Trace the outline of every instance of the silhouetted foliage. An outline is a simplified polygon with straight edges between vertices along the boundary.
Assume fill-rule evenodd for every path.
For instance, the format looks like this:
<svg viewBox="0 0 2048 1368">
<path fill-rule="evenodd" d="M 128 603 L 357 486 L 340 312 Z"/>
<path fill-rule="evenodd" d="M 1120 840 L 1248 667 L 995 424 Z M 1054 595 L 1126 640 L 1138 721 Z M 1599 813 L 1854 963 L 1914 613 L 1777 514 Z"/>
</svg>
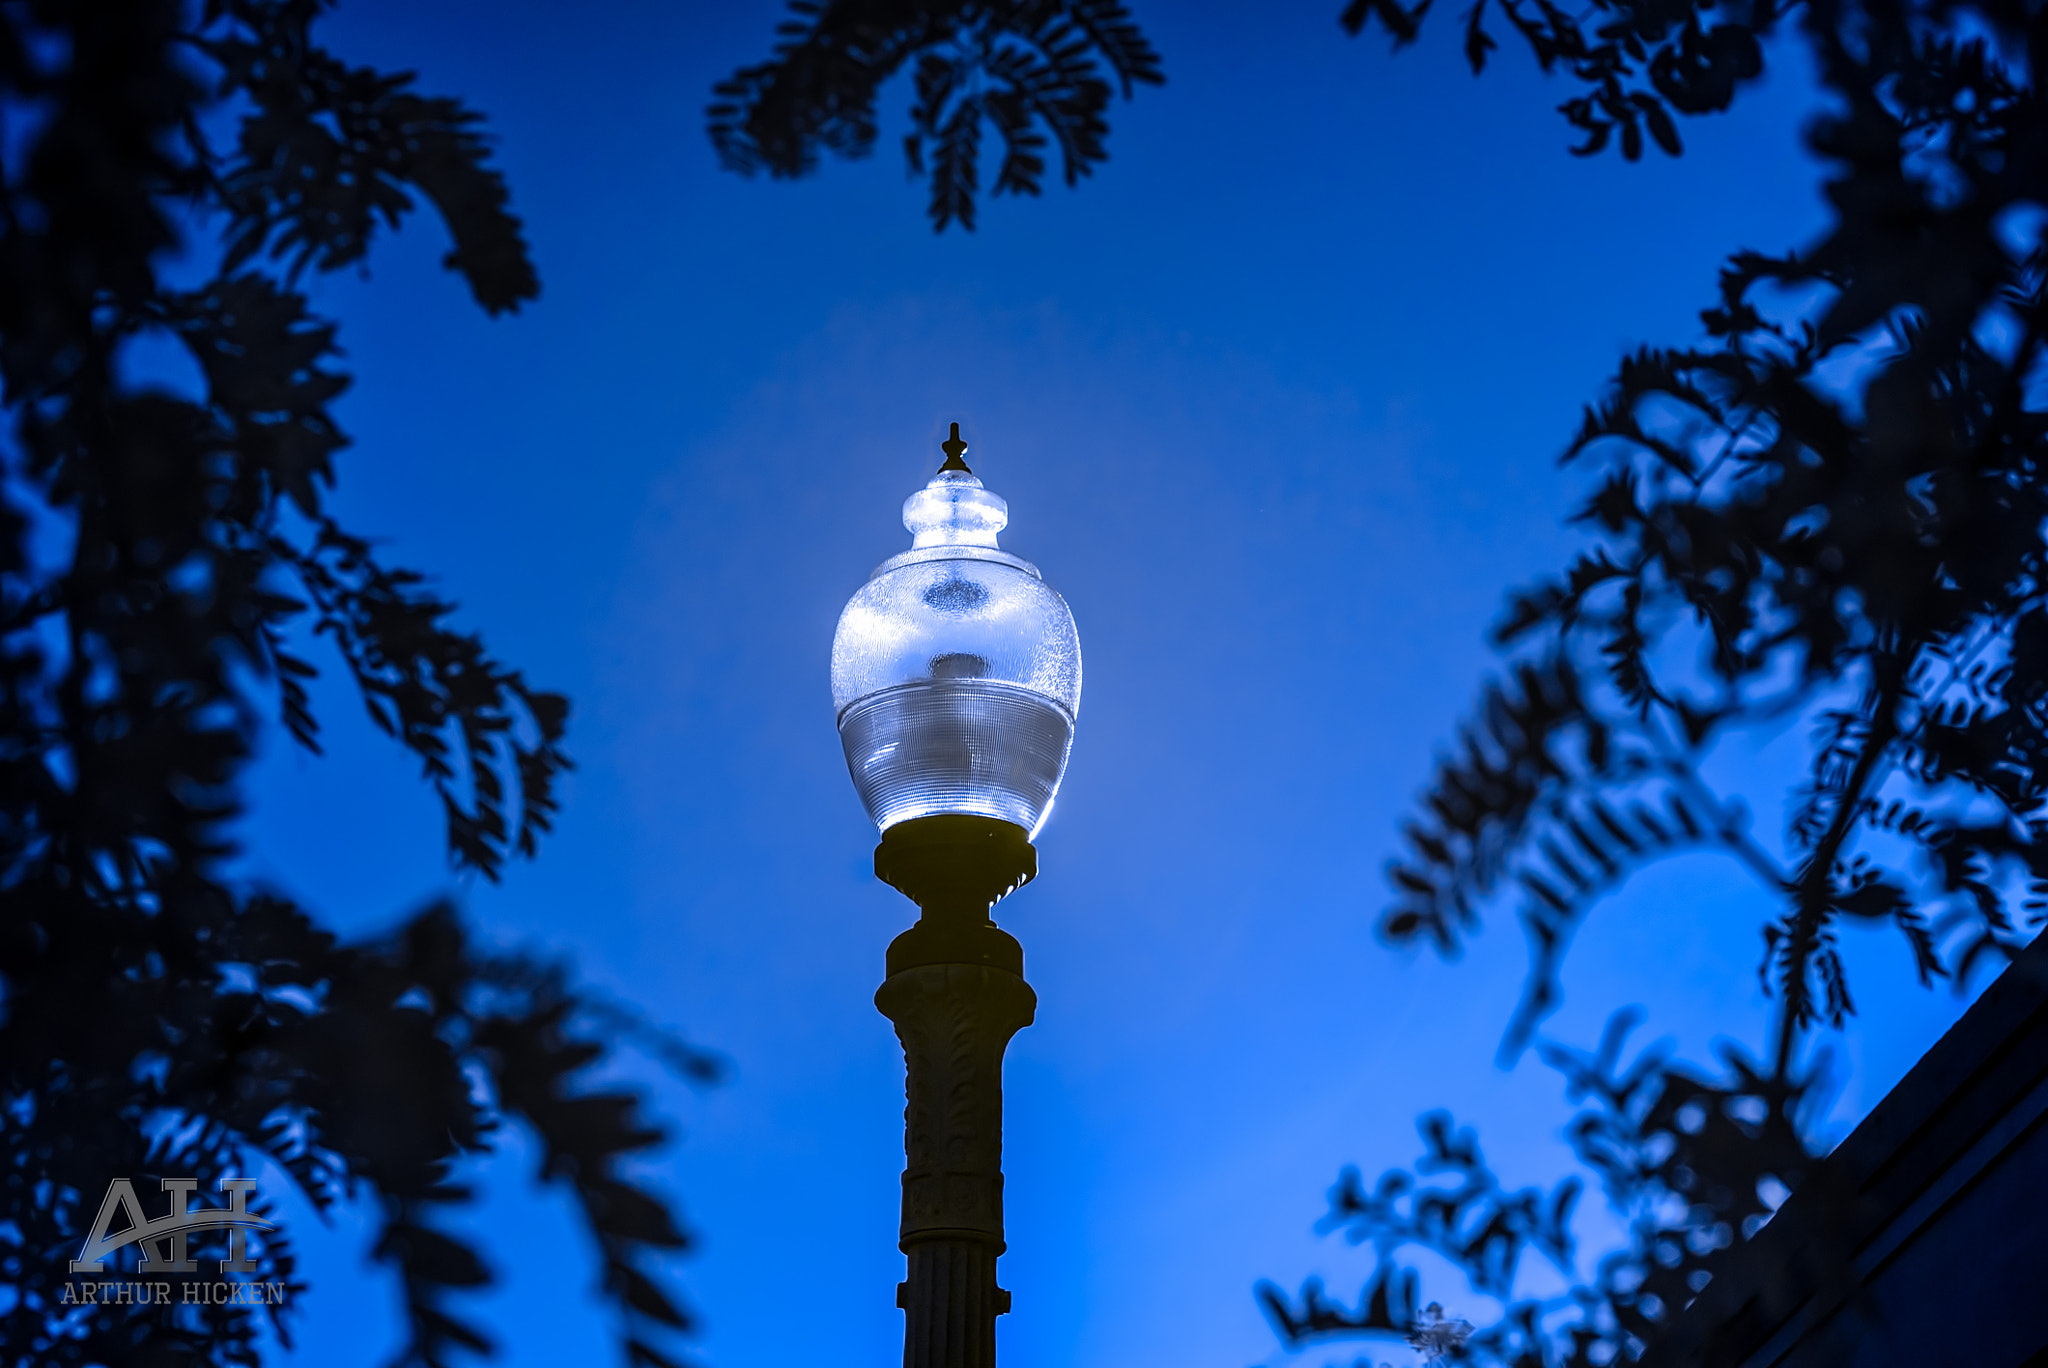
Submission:
<svg viewBox="0 0 2048 1368">
<path fill-rule="evenodd" d="M 1501 18 L 1524 42 L 1543 73 L 1562 73 L 1587 89 L 1558 106 L 1568 123 L 1583 135 L 1573 154 L 1592 156 L 1616 139 L 1625 159 L 1640 159 L 1646 134 L 1664 152 L 1675 157 L 1683 148 L 1675 117 L 1726 111 L 1740 85 L 1763 74 L 1765 41 L 1796 5 L 1754 0 L 1732 6 L 1704 0 L 1599 0 L 1574 15 L 1545 0 L 1493 0 Z M 1349 0 L 1339 18 L 1345 30 L 1355 36 L 1376 20 L 1401 48 L 1417 39 L 1431 0 L 1404 7 L 1399 0 Z M 1464 56 L 1476 75 L 1499 45 L 1490 26 L 1489 0 L 1476 0 L 1462 15 Z"/>
<path fill-rule="evenodd" d="M 724 165 L 741 173 L 796 179 L 815 170 L 822 154 L 865 157 L 877 142 L 879 89 L 907 67 L 914 90 L 903 148 L 910 177 L 929 179 L 933 228 L 975 225 L 983 127 L 992 127 L 1004 145 L 992 193 L 1039 194 L 1049 144 L 1057 144 L 1063 177 L 1070 187 L 1105 159 L 1112 80 L 1127 99 L 1139 84 L 1163 84 L 1161 62 L 1122 0 L 792 0 L 770 56 L 717 84 L 707 114 L 710 135 Z M 1518 35 L 1544 73 L 1561 72 L 1585 89 L 1559 107 L 1581 138 L 1573 153 L 1592 156 L 1614 142 L 1628 160 L 1640 158 L 1647 139 L 1674 157 L 1683 147 L 1677 119 L 1726 110 L 1742 84 L 1764 73 L 1764 43 L 1794 6 L 1754 0 L 1732 6 L 1711 0 L 1602 0 L 1574 15 L 1545 0 L 1475 0 L 1461 18 L 1464 54 L 1476 75 L 1499 45 L 1492 26 L 1497 17 Z M 1354 36 L 1376 21 L 1402 47 L 1418 39 L 1431 0 L 1346 0 L 1338 21 Z"/>
<path fill-rule="evenodd" d="M 1671 1060 L 1667 1046 L 1647 1048 L 1624 1066 L 1622 1047 L 1642 1016 L 1634 1008 L 1615 1014 L 1597 1050 L 1588 1054 L 1545 1043 L 1540 1052 L 1566 1078 L 1569 1101 L 1586 1104 L 1565 1130 L 1573 1148 L 1627 1226 L 1628 1244 L 1600 1259 L 1590 1279 L 1550 1298 L 1519 1296 L 1517 1273 L 1523 1253 L 1536 1251 L 1569 1278 L 1579 1270 L 1569 1220 L 1584 1185 L 1570 1176 L 1549 1190 L 1506 1191 L 1481 1155 L 1473 1132 L 1455 1130 L 1447 1113 L 1430 1113 L 1419 1123 L 1427 1150 L 1412 1170 L 1387 1170 L 1368 1191 L 1355 1167 L 1343 1170 L 1318 1228 L 1373 1247 L 1377 1259 L 1355 1315 L 1329 1306 L 1319 1279 L 1309 1279 L 1296 1302 L 1271 1283 L 1260 1283 L 1255 1296 L 1290 1347 L 1336 1336 L 1410 1337 L 1417 1326 L 1418 1276 L 1394 1256 L 1404 1245 L 1427 1249 L 1463 1270 L 1476 1291 L 1502 1305 L 1502 1316 L 1443 1353 L 1446 1361 L 1584 1367 L 1636 1358 L 1664 1323 L 1704 1287 L 1720 1251 L 1754 1236 L 1785 1194 L 1811 1180 L 1817 1165 L 1800 1132 L 1823 1091 L 1812 1074 L 1778 1079 L 1730 1046 L 1724 1049 L 1725 1078 L 1711 1079 Z M 1846 1261 L 1848 1250 L 1817 1248 L 1807 1252 L 1823 1269 Z"/>
<path fill-rule="evenodd" d="M 1778 1015 L 1766 1060 L 1727 1050 L 1718 1073 L 1695 1071 L 1653 1050 L 1622 1067 L 1623 1014 L 1591 1056 L 1539 1042 L 1585 1108 L 1567 1134 L 1629 1229 L 1628 1243 L 1564 1297 L 1517 1300 L 1515 1260 L 1531 1246 L 1569 1269 L 1570 1243 L 1540 1193 L 1504 1194 L 1472 1144 L 1436 1120 L 1421 1173 L 1454 1173 L 1448 1189 L 1396 1169 L 1370 1189 L 1348 1170 L 1325 1221 L 1379 1253 L 1361 1314 L 1332 1310 L 1318 1282 L 1292 1301 L 1268 1284 L 1259 1293 L 1282 1337 L 1408 1333 L 1418 1293 L 1395 1251 L 1412 1244 L 1444 1256 L 1505 1311 L 1449 1357 L 1530 1367 L 1634 1360 L 1795 1188 L 1825 1229 L 1849 1227 L 1846 1189 L 1812 1148 L 1817 1029 L 1842 1026 L 1856 1009 L 1837 941 L 1844 925 L 1890 925 L 1920 982 L 1963 981 L 1979 960 L 2016 953 L 2048 916 L 2048 394 L 2042 387 L 2048 117 L 2031 83 L 2048 16 L 2020 5 L 1810 0 L 1795 9 L 1596 4 L 1590 29 L 1546 6 L 1502 8 L 1538 56 L 1595 88 L 1564 108 L 1594 151 L 1619 127 L 1626 156 L 1640 150 L 1639 122 L 1674 153 L 1655 101 L 1687 114 L 1727 105 L 1782 13 L 1794 13 L 1831 103 L 1806 134 L 1828 173 L 1835 223 L 1807 252 L 1732 257 L 1699 346 L 1631 355 L 1564 453 L 1594 485 L 1578 517 L 1593 542 L 1563 573 L 1514 595 L 1497 640 L 1518 657 L 1507 682 L 1488 686 L 1459 746 L 1441 760 L 1390 876 L 1396 895 L 1380 926 L 1386 940 L 1456 953 L 1488 904 L 1512 902 L 1532 945 L 1528 986 L 1503 1043 L 1504 1061 L 1521 1054 L 1557 1001 L 1560 962 L 1590 909 L 1638 869 L 1679 851 L 1718 850 L 1755 874 L 1765 907 L 1762 976 Z M 1744 805 L 1711 790 L 1702 763 L 1730 735 L 1804 724 L 1815 740 L 1781 840 L 1752 833 Z M 1406 42 L 1422 11 L 1361 3 L 1344 16 L 1354 28 L 1375 17 Z M 1847 1251 L 1822 1240 L 1806 1251 L 1821 1278 L 1847 1278 Z M 1483 3 L 1469 14 L 1468 55 L 1484 63 Z"/>
<path fill-rule="evenodd" d="M 452 861 L 495 880 L 511 854 L 531 855 L 554 810 L 568 704 L 495 661 L 417 574 L 391 566 L 323 511 L 342 435 L 330 407 L 344 388 L 332 324 L 310 313 L 296 281 L 361 262 L 377 229 L 397 227 L 421 195 L 438 209 L 456 244 L 446 260 L 490 313 L 514 310 L 538 290 L 519 227 L 471 110 L 415 92 L 411 77 L 346 66 L 311 36 L 325 0 L 57 0 L 0 7 L 0 97 L 9 125 L 0 178 L 0 377 L 8 426 L 0 444 L 0 1190 L 0 1363 L 254 1363 L 261 1314 L 289 1344 L 290 1308 L 198 1304 L 69 1306 L 61 1292 L 109 1180 L 197 1177 L 205 1203 L 220 1179 L 285 1173 L 317 1208 L 360 1199 L 382 1216 L 375 1254 L 395 1274 L 409 1326 L 403 1362 L 441 1365 L 489 1340 L 457 1313 L 457 1295 L 492 1275 L 446 1219 L 468 1195 L 451 1177 L 508 1120 L 524 1125 L 591 1230 L 628 1359 L 665 1365 L 664 1338 L 689 1319 L 656 1284 L 653 1260 L 687 1242 L 665 1206 L 629 1177 L 629 1162 L 663 1137 L 634 1095 L 590 1081 L 622 1028 L 701 1081 L 713 1064 L 689 1046 L 655 1037 L 539 959 L 480 950 L 441 906 L 368 943 L 342 944 L 281 894 L 242 889 L 223 874 L 243 774 L 272 707 L 296 741 L 317 750 L 309 654 L 324 636 L 356 681 L 374 722 L 413 754 L 444 803 Z M 201 379 L 190 394 L 139 378 L 130 349 L 149 338 L 182 345 Z M 251 1237 L 259 1278 L 303 1286 L 287 1231 Z"/>
<path fill-rule="evenodd" d="M 914 95 L 904 149 L 910 176 L 930 179 L 929 215 L 937 232 L 956 221 L 971 231 L 975 224 L 983 125 L 993 128 L 1003 145 L 992 194 L 1039 194 L 1049 149 L 1056 146 L 1063 178 L 1070 188 L 1107 158 L 1105 117 L 1114 83 L 1128 99 L 1138 84 L 1162 84 L 1160 60 L 1120 0 L 790 0 L 790 18 L 779 25 L 773 56 L 717 84 L 708 114 L 711 138 L 726 167 L 794 179 L 815 169 L 821 153 L 860 158 L 871 152 L 878 133 L 877 101 L 881 86 L 907 66 L 913 73 Z"/>
</svg>

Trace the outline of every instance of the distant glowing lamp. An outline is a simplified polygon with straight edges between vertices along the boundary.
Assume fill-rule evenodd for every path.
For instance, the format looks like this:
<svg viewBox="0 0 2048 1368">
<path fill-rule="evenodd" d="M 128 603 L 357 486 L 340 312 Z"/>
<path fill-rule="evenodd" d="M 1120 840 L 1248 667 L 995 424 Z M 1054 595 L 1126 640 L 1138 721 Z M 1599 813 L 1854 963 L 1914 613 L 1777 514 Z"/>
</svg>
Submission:
<svg viewBox="0 0 2048 1368">
<path fill-rule="evenodd" d="M 932 480 L 903 504 L 903 522 L 914 538 L 912 548 L 883 562 L 841 614 L 833 644 L 831 675 L 838 726 L 853 782 L 870 816 L 883 831 L 907 820 L 939 814 L 972 814 L 1012 823 L 1034 838 L 1052 807 L 1069 755 L 1080 697 L 1082 666 L 1076 627 L 1067 605 L 1030 563 L 999 549 L 997 535 L 1009 521 L 1006 501 L 986 489 L 961 458 L 967 449 L 954 423 L 945 462 Z"/>
</svg>

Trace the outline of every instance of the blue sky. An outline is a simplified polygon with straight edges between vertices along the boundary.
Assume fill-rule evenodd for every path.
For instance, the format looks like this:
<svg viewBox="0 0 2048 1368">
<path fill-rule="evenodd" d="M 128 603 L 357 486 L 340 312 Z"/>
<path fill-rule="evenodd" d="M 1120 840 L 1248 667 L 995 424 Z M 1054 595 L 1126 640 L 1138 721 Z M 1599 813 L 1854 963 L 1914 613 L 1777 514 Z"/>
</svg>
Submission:
<svg viewBox="0 0 2048 1368">
<path fill-rule="evenodd" d="M 1824 224 L 1816 171 L 1793 135 L 1811 100 L 1795 62 L 1729 116 L 1689 125 L 1683 161 L 1572 160 L 1550 86 L 1510 47 L 1481 82 L 1464 73 L 1447 12 L 1415 52 L 1341 35 L 1334 3 L 1138 5 L 1171 82 L 1113 110 L 1112 161 L 1077 191 L 984 204 L 980 233 L 932 236 L 892 149 L 908 91 L 888 92 L 882 156 L 791 185 L 720 172 L 701 128 L 711 83 L 767 50 L 773 5 L 345 0 L 326 30 L 350 59 L 406 69 L 487 112 L 544 280 L 538 305 L 491 322 L 437 266 L 446 242 L 427 219 L 384 243 L 367 276 L 322 284 L 356 374 L 337 509 L 436 580 L 501 656 L 573 698 L 574 774 L 558 836 L 496 888 L 450 878 L 432 797 L 340 689 L 326 689 L 330 755 L 313 760 L 276 739 L 258 772 L 246 867 L 356 931 L 452 891 L 490 935 L 572 956 L 587 978 L 733 1061 L 725 1086 L 661 1092 L 687 1134 L 649 1170 L 702 1238 L 676 1273 L 703 1322 L 697 1353 L 715 1368 L 895 1360 L 901 1053 L 871 1001 L 887 942 L 913 910 L 869 873 L 874 837 L 843 770 L 825 672 L 837 611 L 876 563 L 908 545 L 897 508 L 932 472 L 948 421 L 961 421 L 976 472 L 1011 504 L 1004 546 L 1035 561 L 1074 608 L 1088 670 L 1072 767 L 1040 846 L 1042 879 L 999 911 L 1024 944 L 1040 1015 L 1009 1050 L 1005 1361 L 1087 1368 L 1349 1362 L 1357 1351 L 1279 1352 L 1249 1288 L 1317 1273 L 1349 1296 L 1370 1260 L 1310 1231 L 1336 1168 L 1410 1162 L 1416 1112 L 1441 1104 L 1471 1122 L 1510 1182 L 1549 1181 L 1565 1169 L 1560 1088 L 1543 1068 L 1491 1066 L 1524 961 L 1519 933 L 1501 917 L 1459 965 L 1390 953 L 1370 933 L 1398 823 L 1491 662 L 1482 636 L 1507 587 L 1561 561 L 1575 486 L 1553 457 L 1625 347 L 1690 340 L 1728 250 L 1796 246 Z M 1717 1033 L 1757 1043 L 1767 1022 L 1754 973 L 1764 906 L 1740 873 L 1698 858 L 1645 875 L 1593 917 L 1551 1034 L 1580 1042 L 1629 1001 L 1697 1057 Z M 513 1135 L 472 1220 L 504 1282 L 478 1303 L 517 1366 L 603 1360 L 609 1328 L 590 1302 L 587 1250 Z M 1837 1125 L 1867 1109 L 1957 1013 L 1954 999 L 1915 988 L 1901 946 L 1850 936 L 1861 1005 Z M 394 1347 L 394 1295 L 362 1267 L 363 1223 L 300 1232 L 312 1263 L 295 1365 L 374 1362 Z M 1754 788 L 1760 830 L 1778 829 L 1774 784 L 1802 752 L 1796 735 L 1726 757 L 1722 779 Z"/>
</svg>

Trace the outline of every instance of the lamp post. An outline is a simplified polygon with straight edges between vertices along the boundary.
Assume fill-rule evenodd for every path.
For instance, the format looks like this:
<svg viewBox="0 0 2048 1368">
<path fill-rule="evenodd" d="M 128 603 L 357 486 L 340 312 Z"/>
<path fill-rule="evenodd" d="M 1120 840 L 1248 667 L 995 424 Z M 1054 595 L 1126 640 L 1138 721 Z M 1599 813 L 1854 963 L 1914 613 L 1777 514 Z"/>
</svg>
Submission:
<svg viewBox="0 0 2048 1368">
<path fill-rule="evenodd" d="M 1001 1065 L 1008 1040 L 1032 1021 L 1037 998 L 1024 980 L 1021 945 L 991 920 L 992 904 L 1036 876 L 1035 835 L 1052 806 L 1068 758 L 1082 679 L 1078 639 L 1070 611 L 1031 564 L 998 549 L 1008 507 L 969 470 L 956 422 L 937 475 L 902 507 L 914 546 L 880 565 L 841 615 L 832 649 L 832 683 L 839 730 L 854 785 L 881 834 L 875 873 L 918 905 L 921 918 L 891 943 L 876 1007 L 893 1022 L 906 1056 L 905 1167 L 899 1244 L 909 1267 L 896 1299 L 906 1315 L 904 1368 L 993 1368 L 996 1316 L 1009 1309 L 1009 1294 L 996 1285 L 996 1260 L 1002 1252 Z"/>
</svg>

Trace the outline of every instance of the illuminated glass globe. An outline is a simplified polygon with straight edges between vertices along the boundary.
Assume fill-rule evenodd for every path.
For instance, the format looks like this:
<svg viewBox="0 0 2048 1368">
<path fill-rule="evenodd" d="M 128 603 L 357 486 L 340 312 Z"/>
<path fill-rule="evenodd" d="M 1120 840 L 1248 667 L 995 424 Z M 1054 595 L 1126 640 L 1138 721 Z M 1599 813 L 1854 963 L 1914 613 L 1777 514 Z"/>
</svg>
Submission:
<svg viewBox="0 0 2048 1368">
<path fill-rule="evenodd" d="M 1007 523 L 1006 501 L 985 489 L 961 458 L 966 448 L 954 423 L 946 462 L 928 485 L 905 500 L 902 517 L 914 546 L 880 565 L 841 614 L 833 644 L 831 674 L 838 725 L 852 779 L 868 813 L 882 831 L 907 820 L 938 814 L 975 814 L 1013 823 L 1035 836 L 1052 805 L 1069 755 L 1081 688 L 1081 660 L 1075 623 L 1063 598 L 1044 583 L 1035 565 L 999 550 L 996 536 Z"/>
</svg>

